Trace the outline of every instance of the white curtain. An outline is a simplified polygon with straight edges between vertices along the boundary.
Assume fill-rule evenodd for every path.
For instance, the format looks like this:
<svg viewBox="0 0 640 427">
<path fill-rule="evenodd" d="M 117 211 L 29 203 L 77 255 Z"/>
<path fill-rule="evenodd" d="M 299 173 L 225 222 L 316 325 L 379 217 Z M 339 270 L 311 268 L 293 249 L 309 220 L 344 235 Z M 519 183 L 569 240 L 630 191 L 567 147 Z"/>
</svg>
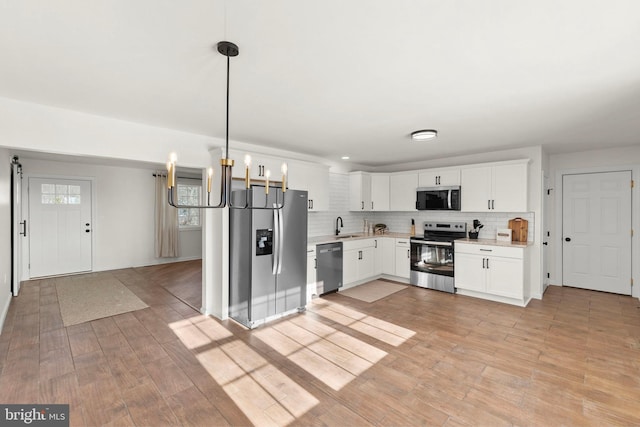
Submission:
<svg viewBox="0 0 640 427">
<path fill-rule="evenodd" d="M 178 209 L 169 205 L 167 198 L 167 180 L 166 173 L 156 172 L 155 187 L 155 257 L 162 258 L 178 257 L 178 239 L 179 235 L 178 216 Z"/>
</svg>

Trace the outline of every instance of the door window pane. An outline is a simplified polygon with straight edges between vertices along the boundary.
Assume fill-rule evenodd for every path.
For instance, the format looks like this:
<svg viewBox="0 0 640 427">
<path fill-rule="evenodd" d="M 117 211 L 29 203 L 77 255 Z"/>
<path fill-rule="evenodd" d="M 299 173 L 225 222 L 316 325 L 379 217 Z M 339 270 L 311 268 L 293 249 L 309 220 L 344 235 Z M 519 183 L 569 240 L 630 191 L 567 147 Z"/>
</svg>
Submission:
<svg viewBox="0 0 640 427">
<path fill-rule="evenodd" d="M 53 184 L 41 184 L 41 204 L 81 204 L 81 191 L 80 186 L 75 185 Z"/>
</svg>

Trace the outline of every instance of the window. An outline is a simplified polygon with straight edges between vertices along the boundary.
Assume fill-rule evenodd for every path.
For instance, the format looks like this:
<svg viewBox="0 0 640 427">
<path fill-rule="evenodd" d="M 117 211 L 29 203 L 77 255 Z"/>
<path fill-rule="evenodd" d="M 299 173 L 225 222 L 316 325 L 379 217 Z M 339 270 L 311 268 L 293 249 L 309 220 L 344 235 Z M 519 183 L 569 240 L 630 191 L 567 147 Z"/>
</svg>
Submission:
<svg viewBox="0 0 640 427">
<path fill-rule="evenodd" d="M 41 184 L 41 204 L 80 204 L 81 202 L 80 186 L 74 185 L 52 184 Z"/>
<path fill-rule="evenodd" d="M 178 204 L 189 205 L 200 205 L 201 201 L 202 185 L 185 184 L 178 182 L 177 187 L 177 194 Z M 200 209 L 196 208 L 178 208 L 178 220 L 180 228 L 196 227 L 200 227 Z"/>
</svg>

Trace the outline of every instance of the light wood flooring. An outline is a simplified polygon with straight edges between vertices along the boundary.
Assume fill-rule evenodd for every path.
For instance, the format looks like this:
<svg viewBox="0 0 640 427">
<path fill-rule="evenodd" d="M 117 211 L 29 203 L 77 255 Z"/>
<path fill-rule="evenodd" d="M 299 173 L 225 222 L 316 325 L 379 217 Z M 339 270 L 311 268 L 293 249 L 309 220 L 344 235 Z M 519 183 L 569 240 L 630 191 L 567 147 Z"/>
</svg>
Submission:
<svg viewBox="0 0 640 427">
<path fill-rule="evenodd" d="M 304 314 L 291 316 L 250 331 L 231 321 L 221 322 L 201 315 L 167 290 L 180 288 L 181 277 L 198 277 L 199 263 L 169 265 L 111 272 L 151 307 L 146 309 L 64 328 L 60 316 L 55 286 L 48 280 L 25 282 L 19 297 L 13 299 L 0 340 L 0 403 L 70 403 L 71 425 L 136 425 L 140 426 L 193 425 L 413 426 L 512 425 L 640 425 L 640 303 L 634 298 L 570 288 L 550 287 L 541 301 L 535 300 L 523 308 L 412 287 L 370 304 L 335 293 L 314 301 Z"/>
</svg>

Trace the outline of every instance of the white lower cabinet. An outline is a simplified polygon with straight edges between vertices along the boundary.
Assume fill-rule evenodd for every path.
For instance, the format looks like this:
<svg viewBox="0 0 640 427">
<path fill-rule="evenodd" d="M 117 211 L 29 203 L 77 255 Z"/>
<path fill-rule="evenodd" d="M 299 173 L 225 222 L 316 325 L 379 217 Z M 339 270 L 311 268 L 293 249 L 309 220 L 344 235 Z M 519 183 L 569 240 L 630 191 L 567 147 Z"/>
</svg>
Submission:
<svg viewBox="0 0 640 427">
<path fill-rule="evenodd" d="M 381 263 L 382 270 L 382 274 L 395 275 L 395 238 L 388 237 L 384 237 L 379 240 L 381 245 L 382 262 Z"/>
<path fill-rule="evenodd" d="M 383 258 L 384 260 L 383 251 L 382 238 L 375 238 L 374 241 L 374 275 L 377 276 L 383 274 Z"/>
<path fill-rule="evenodd" d="M 469 290 L 471 295 L 524 306 L 528 302 L 529 296 L 527 281 L 525 247 L 511 247 L 475 244 L 468 244 L 455 242 L 455 285 L 459 293 L 464 294 Z"/>
<path fill-rule="evenodd" d="M 310 302 L 314 294 L 317 295 L 316 276 L 317 267 L 316 260 L 316 250 L 315 246 L 308 246 L 307 251 L 307 280 L 306 278 L 307 286 L 307 302 Z"/>
<path fill-rule="evenodd" d="M 410 275 L 410 244 L 409 239 L 395 239 L 395 271 L 394 275 L 400 277 L 404 278 L 409 279 Z"/>
<path fill-rule="evenodd" d="M 352 283 L 359 282 L 375 276 L 375 239 L 361 239 L 363 240 L 343 241 L 343 282 L 345 287 Z"/>
</svg>

